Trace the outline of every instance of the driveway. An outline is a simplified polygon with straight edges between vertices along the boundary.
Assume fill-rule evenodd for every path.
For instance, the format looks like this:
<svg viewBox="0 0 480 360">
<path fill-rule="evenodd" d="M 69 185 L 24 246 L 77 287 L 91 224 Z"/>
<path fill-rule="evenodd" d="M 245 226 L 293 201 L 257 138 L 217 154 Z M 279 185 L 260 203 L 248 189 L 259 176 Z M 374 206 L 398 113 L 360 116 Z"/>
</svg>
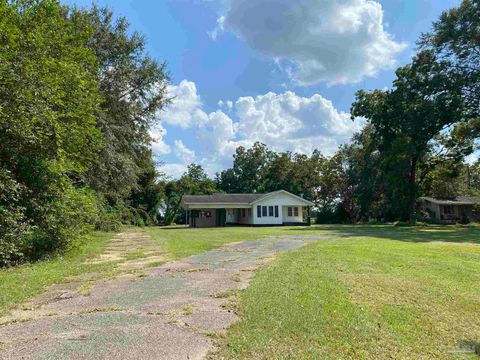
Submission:
<svg viewBox="0 0 480 360">
<path fill-rule="evenodd" d="M 297 248 L 322 236 L 299 236 L 284 236 L 232 244 L 228 246 L 159 266 L 147 268 L 141 272 L 134 272 L 114 278 L 95 281 L 91 287 L 79 291 L 78 284 L 64 284 L 54 286 L 23 309 L 14 313 L 0 329 L 0 359 L 197 359 L 204 358 L 213 345 L 212 338 L 217 332 L 221 332 L 238 319 L 235 313 L 235 290 L 246 286 L 256 270 L 271 259 L 277 252 Z M 148 241 L 143 233 L 129 233 L 127 238 L 134 241 L 136 237 L 143 242 Z M 126 236 L 120 233 L 119 239 Z"/>
</svg>

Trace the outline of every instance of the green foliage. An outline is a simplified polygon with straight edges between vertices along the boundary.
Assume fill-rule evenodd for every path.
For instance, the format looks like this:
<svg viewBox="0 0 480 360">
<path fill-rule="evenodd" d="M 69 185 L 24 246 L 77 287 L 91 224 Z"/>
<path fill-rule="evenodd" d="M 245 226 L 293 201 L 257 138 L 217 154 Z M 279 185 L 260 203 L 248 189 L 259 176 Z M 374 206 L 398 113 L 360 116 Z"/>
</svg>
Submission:
<svg viewBox="0 0 480 360">
<path fill-rule="evenodd" d="M 111 11 L 94 7 L 89 11 L 64 6 L 57 0 L 0 2 L 0 160 L 0 267 L 28 260 L 36 260 L 55 252 L 64 250 L 83 234 L 94 227 L 105 230 L 119 230 L 120 220 L 150 223 L 158 207 L 160 190 L 156 186 L 156 176 L 151 153 L 148 149 L 150 142 L 149 129 L 155 122 L 155 115 L 166 102 L 165 92 L 168 81 L 163 64 L 159 64 L 145 54 L 143 36 L 128 31 L 128 24 L 122 17 L 114 22 Z"/>
<path fill-rule="evenodd" d="M 28 233 L 30 229 L 28 221 L 25 214 L 25 208 L 19 204 L 21 197 L 26 195 L 24 187 L 14 181 L 9 175 L 8 171 L 0 168 L 0 267 L 12 265 L 20 261 L 24 257 L 22 240 Z"/>
<path fill-rule="evenodd" d="M 162 183 L 164 200 L 162 208 L 164 224 L 169 225 L 178 221 L 183 223 L 185 220 L 185 212 L 181 207 L 182 195 L 197 195 L 212 194 L 218 192 L 218 191 L 213 180 L 209 179 L 203 168 L 199 165 L 195 164 L 190 164 L 185 172 L 179 180 L 165 181 Z"/>
<path fill-rule="evenodd" d="M 352 117 L 365 117 L 372 126 L 372 136 L 383 156 L 383 162 L 387 191 L 387 200 L 393 205 L 401 205 L 391 209 L 391 216 L 398 219 L 414 221 L 414 215 L 417 192 L 417 169 L 419 163 L 429 150 L 429 143 L 444 130 L 450 126 L 465 119 L 464 114 L 464 99 L 461 89 L 461 79 L 458 75 L 447 72 L 447 64 L 438 60 L 432 51 L 422 51 L 415 56 L 411 64 L 400 68 L 396 72 L 397 77 L 394 81 L 392 90 L 384 91 L 376 90 L 369 93 L 362 90 L 357 93 L 357 98 L 351 109 Z"/>
<path fill-rule="evenodd" d="M 233 167 L 217 174 L 215 180 L 218 188 L 223 191 L 230 193 L 270 192 L 282 189 L 304 197 L 310 199 L 316 199 L 315 192 L 320 180 L 319 175 L 326 160 L 319 151 L 315 151 L 310 157 L 302 154 L 288 152 L 278 153 L 268 149 L 266 145 L 257 142 L 250 148 L 238 147 L 234 156 Z"/>
<path fill-rule="evenodd" d="M 128 205 L 128 200 L 131 194 L 138 189 L 140 178 L 145 172 L 144 166 L 150 166 L 144 159 L 152 156 L 148 150 L 151 140 L 149 131 L 158 119 L 157 114 L 168 101 L 166 97 L 166 87 L 169 80 L 165 70 L 165 64 L 159 64 L 145 53 L 145 38 L 137 32 L 130 32 L 128 21 L 122 16 L 115 20 L 110 9 L 94 7 L 86 14 L 82 11 L 75 11 L 72 18 L 75 23 L 81 23 L 85 16 L 89 24 L 94 30 L 88 46 L 96 56 L 98 62 L 99 86 L 102 96 L 96 125 L 101 129 L 104 139 L 104 143 L 97 153 L 97 161 L 82 178 L 84 182 L 104 196 L 109 205 L 114 206 Z"/>
<path fill-rule="evenodd" d="M 233 168 L 223 171 L 219 174 L 217 174 L 217 186 L 222 190 L 229 193 L 251 193 L 258 190 L 262 174 L 266 169 L 267 164 L 269 164 L 272 158 L 273 154 L 267 147 L 267 145 L 257 142 L 251 148 L 246 149 L 242 146 L 238 147 L 234 156 L 234 161 Z"/>
<path fill-rule="evenodd" d="M 16 245 L 7 250 L 13 254 L 1 256 L 3 263 L 21 260 L 25 257 L 36 259 L 55 249 L 64 248 L 70 239 L 95 217 L 95 196 L 73 187 L 73 181 L 95 161 L 94 151 L 101 145 L 101 135 L 96 125 L 97 105 L 100 99 L 96 74 L 97 64 L 95 56 L 86 46 L 91 33 L 91 28 L 82 24 L 75 26 L 67 19 L 68 10 L 54 0 L 43 1 L 1 2 L 0 7 L 0 31 L 3 35 L 0 39 L 0 100 L 0 163 L 3 175 L 8 177 L 5 186 L 9 187 L 2 196 L 4 202 L 11 203 L 9 211 L 1 213 L 2 223 L 27 222 L 33 227 L 26 237 L 22 226 L 14 233 L 7 234 L 4 242 Z"/>
<path fill-rule="evenodd" d="M 156 169 L 156 165 L 153 160 L 151 151 L 147 151 L 144 155 L 143 163 L 140 168 L 142 171 L 138 178 L 137 187 L 133 189 L 130 198 L 130 210 L 134 215 L 133 223 L 143 226 L 157 224 L 159 221 L 158 217 L 162 198 L 162 186 L 157 182 L 160 175 Z"/>
<path fill-rule="evenodd" d="M 424 35 L 419 43 L 424 48 L 434 51 L 437 56 L 447 64 L 447 69 L 450 74 L 454 74 L 461 78 L 461 88 L 466 100 L 468 111 L 468 116 L 475 118 L 480 118 L 480 2 L 477 0 L 463 0 L 459 7 L 454 8 L 444 12 L 438 21 L 433 24 L 433 31 Z"/>
</svg>

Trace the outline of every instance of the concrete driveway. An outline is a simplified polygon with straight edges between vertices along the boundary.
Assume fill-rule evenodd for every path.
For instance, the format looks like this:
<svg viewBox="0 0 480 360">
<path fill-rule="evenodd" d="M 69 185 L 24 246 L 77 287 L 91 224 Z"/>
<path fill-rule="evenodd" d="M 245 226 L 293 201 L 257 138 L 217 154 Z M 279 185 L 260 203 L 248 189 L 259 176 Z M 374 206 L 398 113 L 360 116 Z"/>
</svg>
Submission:
<svg viewBox="0 0 480 360">
<path fill-rule="evenodd" d="M 199 359 L 205 357 L 213 345 L 212 336 L 223 331 L 238 318 L 235 313 L 235 290 L 246 286 L 256 270 L 274 256 L 277 252 L 297 248 L 320 237 L 306 236 L 285 236 L 233 244 L 220 249 L 214 250 L 160 266 L 148 268 L 140 273 L 126 274 L 113 279 L 98 280 L 85 292 L 70 284 L 56 285 L 33 301 L 30 309 L 15 312 L 0 329 L 0 359 Z M 142 237 L 143 241 L 147 240 L 144 233 L 129 233 L 130 237 Z"/>
</svg>

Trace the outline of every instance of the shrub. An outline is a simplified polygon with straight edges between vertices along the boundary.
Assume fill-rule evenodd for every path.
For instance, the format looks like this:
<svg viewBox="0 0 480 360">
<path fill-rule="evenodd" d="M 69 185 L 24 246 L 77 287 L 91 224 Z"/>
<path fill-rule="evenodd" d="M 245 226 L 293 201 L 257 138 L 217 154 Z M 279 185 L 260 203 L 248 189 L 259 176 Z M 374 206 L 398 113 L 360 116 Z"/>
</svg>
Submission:
<svg viewBox="0 0 480 360">
<path fill-rule="evenodd" d="M 101 206 L 97 220 L 95 224 L 95 228 L 96 230 L 108 232 L 113 231 L 119 231 L 122 224 L 120 218 L 121 220 L 121 212 L 117 209 L 107 206 Z"/>
<path fill-rule="evenodd" d="M 82 188 L 78 189 L 74 188 L 68 179 L 64 178 L 60 183 L 60 186 L 50 187 L 50 195 L 52 199 L 50 202 L 40 203 L 35 209 L 34 219 L 37 226 L 30 236 L 25 239 L 25 250 L 26 254 L 30 260 L 37 260 L 52 252 L 65 250 L 70 245 L 74 244 L 80 236 L 85 234 L 93 230 L 95 224 L 98 220 L 99 206 L 95 193 L 91 190 Z"/>
<path fill-rule="evenodd" d="M 20 205 L 20 198 L 25 195 L 26 189 L 12 178 L 10 172 L 5 169 L 0 169 L 0 267 L 10 266 L 22 261 L 24 257 L 24 252 L 23 241 L 25 237 L 31 229 L 25 215 L 25 208 Z"/>
</svg>

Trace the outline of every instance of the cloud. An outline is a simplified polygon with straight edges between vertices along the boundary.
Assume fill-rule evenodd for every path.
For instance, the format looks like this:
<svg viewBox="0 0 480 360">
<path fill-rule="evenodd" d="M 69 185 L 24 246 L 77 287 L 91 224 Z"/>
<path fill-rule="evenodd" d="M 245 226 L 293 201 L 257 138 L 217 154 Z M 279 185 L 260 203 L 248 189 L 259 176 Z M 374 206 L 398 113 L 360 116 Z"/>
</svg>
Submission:
<svg viewBox="0 0 480 360">
<path fill-rule="evenodd" d="M 194 107 L 189 101 L 184 101 L 181 96 L 191 99 L 201 99 L 194 84 L 184 80 L 181 84 L 190 91 L 186 91 L 176 98 L 181 104 L 187 104 L 187 109 L 177 106 L 170 112 L 171 118 L 178 118 L 176 111 L 189 120 L 187 130 L 184 123 L 173 122 L 168 124 L 194 133 L 196 137 L 193 143 L 186 145 L 179 139 L 174 141 L 173 152 L 182 164 L 168 164 L 164 169 L 180 175 L 185 169 L 184 165 L 193 162 L 200 163 L 210 175 L 232 165 L 232 156 L 238 146 L 250 147 L 256 141 L 262 142 L 277 152 L 288 151 L 310 154 L 314 149 L 319 149 L 324 155 L 331 155 L 357 131 L 361 128 L 362 122 L 352 122 L 349 113 L 337 110 L 331 101 L 318 94 L 307 97 L 302 97 L 291 91 L 280 93 L 271 92 L 253 97 L 241 97 L 226 107 L 230 110 L 227 114 L 221 110 L 226 102 L 219 102 L 220 109 L 207 113 L 199 100 Z"/>
<path fill-rule="evenodd" d="M 163 122 L 167 124 L 177 126 L 185 129 L 191 127 L 195 121 L 197 115 L 197 111 L 202 107 L 201 99 L 197 92 L 196 86 L 194 82 L 184 80 L 178 85 L 172 85 L 168 86 L 167 91 L 168 96 L 172 98 L 172 103 L 168 105 L 165 109 L 160 112 L 157 116 Z"/>
<path fill-rule="evenodd" d="M 174 152 L 177 157 L 180 161 L 181 160 L 183 164 L 189 164 L 195 161 L 195 151 L 192 150 L 185 146 L 182 140 L 175 140 L 174 143 Z"/>
<path fill-rule="evenodd" d="M 395 65 L 395 58 L 407 45 L 396 41 L 384 28 L 382 6 L 375 0 L 302 0 L 298 1 L 286 0 L 224 0 L 228 10 L 219 19 L 215 33 L 215 38 L 222 29 L 230 29 L 260 53 L 272 58 L 295 82 L 305 85 L 325 81 L 330 84 L 356 83 L 367 76 L 374 76 L 381 69 L 390 68 Z"/>
<path fill-rule="evenodd" d="M 332 154 L 339 146 L 350 138 L 354 132 L 360 129 L 361 123 L 352 123 L 349 113 L 337 111 L 332 102 L 317 94 L 310 97 L 301 97 L 290 91 L 278 94 L 272 92 L 254 97 L 242 97 L 236 101 L 235 106 L 239 120 L 237 127 L 237 133 L 241 138 L 264 142 L 277 151 L 283 151 L 288 150 L 305 153 L 309 153 L 316 148 L 327 154 Z"/>
<path fill-rule="evenodd" d="M 172 178 L 177 179 L 181 177 L 187 170 L 187 165 L 182 163 L 166 163 L 161 166 L 160 171 L 165 174 L 168 178 Z"/>
<path fill-rule="evenodd" d="M 150 136 L 152 137 L 152 142 L 151 146 L 153 151 L 156 155 L 161 155 L 168 154 L 172 151 L 171 150 L 170 146 L 165 143 L 164 139 L 167 133 L 167 131 L 161 124 L 157 124 L 150 132 Z"/>
</svg>

